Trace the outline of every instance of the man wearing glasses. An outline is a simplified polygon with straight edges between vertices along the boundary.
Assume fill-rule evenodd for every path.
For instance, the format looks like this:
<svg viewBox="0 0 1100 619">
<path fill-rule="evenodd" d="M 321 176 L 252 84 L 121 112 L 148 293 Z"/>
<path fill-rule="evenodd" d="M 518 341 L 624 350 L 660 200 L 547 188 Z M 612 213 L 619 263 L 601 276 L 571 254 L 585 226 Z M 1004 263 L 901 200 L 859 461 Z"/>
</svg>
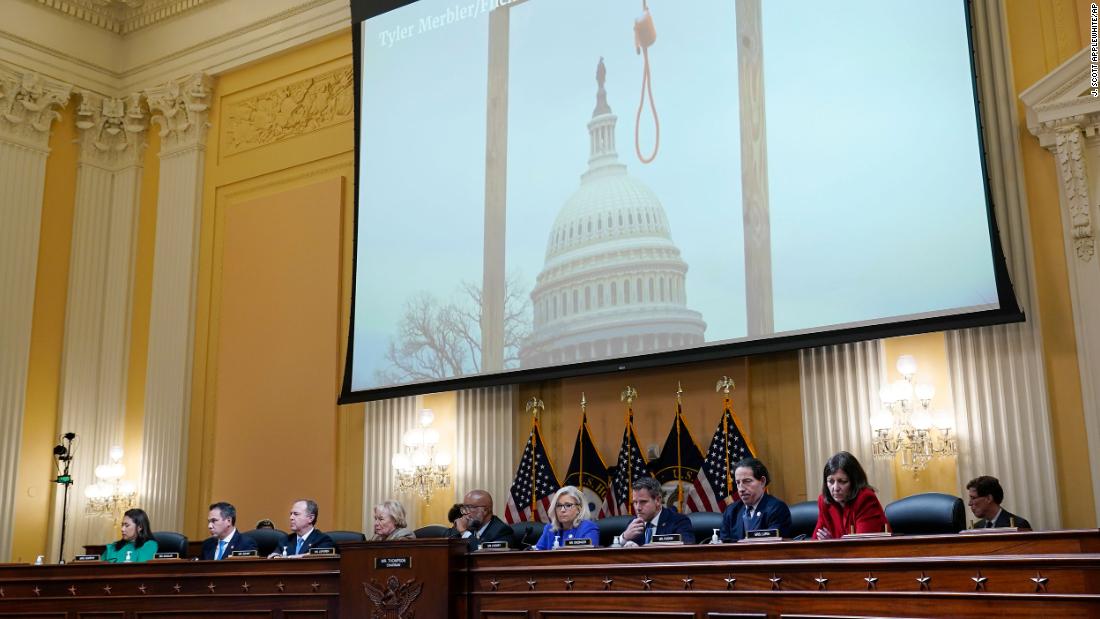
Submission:
<svg viewBox="0 0 1100 619">
<path fill-rule="evenodd" d="M 511 546 L 512 529 L 505 523 L 493 514 L 493 500 L 490 494 L 484 490 L 471 490 L 465 495 L 461 509 L 462 515 L 453 522 L 453 526 L 447 532 L 448 537 L 466 539 L 470 552 L 478 549 L 482 543 L 492 541 L 507 541 Z"/>
</svg>

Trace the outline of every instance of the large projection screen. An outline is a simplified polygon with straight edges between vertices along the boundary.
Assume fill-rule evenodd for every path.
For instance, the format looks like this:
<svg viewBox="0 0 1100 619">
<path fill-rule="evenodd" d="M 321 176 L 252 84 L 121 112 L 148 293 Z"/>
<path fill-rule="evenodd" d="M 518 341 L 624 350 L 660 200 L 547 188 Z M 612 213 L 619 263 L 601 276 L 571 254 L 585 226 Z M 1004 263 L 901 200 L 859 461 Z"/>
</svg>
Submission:
<svg viewBox="0 0 1100 619">
<path fill-rule="evenodd" d="M 1005 268 L 988 195 L 967 2 L 939 0 L 897 6 L 880 0 L 822 3 L 809 0 L 430 0 L 386 2 L 352 0 L 357 110 L 356 240 L 351 323 L 342 402 L 637 368 L 940 329 L 1022 320 Z"/>
</svg>

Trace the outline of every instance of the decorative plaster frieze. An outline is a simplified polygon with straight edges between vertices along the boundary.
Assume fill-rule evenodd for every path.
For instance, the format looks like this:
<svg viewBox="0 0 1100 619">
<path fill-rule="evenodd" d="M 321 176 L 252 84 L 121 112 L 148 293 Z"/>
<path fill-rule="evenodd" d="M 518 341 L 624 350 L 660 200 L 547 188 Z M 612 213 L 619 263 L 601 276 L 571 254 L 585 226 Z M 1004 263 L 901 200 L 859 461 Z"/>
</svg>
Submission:
<svg viewBox="0 0 1100 619">
<path fill-rule="evenodd" d="M 163 85 L 147 90 L 145 94 L 152 117 L 152 121 L 160 126 L 159 134 L 162 139 L 161 154 L 162 156 L 190 148 L 203 148 L 206 140 L 210 102 L 212 91 L 212 77 L 197 72 L 189 77 L 171 81 Z"/>
<path fill-rule="evenodd" d="M 39 4 L 111 32 L 124 35 L 129 33 L 176 16 L 209 3 L 214 0 L 37 0 Z"/>
<path fill-rule="evenodd" d="M 267 91 L 226 105 L 226 124 L 225 141 L 221 146 L 222 152 L 228 156 L 352 120 L 354 108 L 353 67 L 349 64 L 328 72 Z"/>
<path fill-rule="evenodd" d="M 148 127 L 148 117 L 143 109 L 140 94 L 135 93 L 126 99 L 108 98 L 82 90 L 80 104 L 76 111 L 76 125 L 80 132 L 81 161 L 107 168 L 119 168 L 139 164 L 146 145 L 145 134 Z"/>
<path fill-rule="evenodd" d="M 47 148 L 51 124 L 61 116 L 56 109 L 66 105 L 73 86 L 30 72 L 26 72 L 0 67 L 0 139 L 42 150 Z"/>
<path fill-rule="evenodd" d="M 1082 130 L 1078 124 L 1068 124 L 1057 129 L 1055 133 L 1054 154 L 1056 158 L 1063 187 L 1065 201 L 1069 211 L 1069 227 L 1077 257 L 1087 262 L 1091 260 L 1095 253 L 1095 237 L 1090 215 L 1090 197 L 1086 159 L 1084 154 Z"/>
</svg>

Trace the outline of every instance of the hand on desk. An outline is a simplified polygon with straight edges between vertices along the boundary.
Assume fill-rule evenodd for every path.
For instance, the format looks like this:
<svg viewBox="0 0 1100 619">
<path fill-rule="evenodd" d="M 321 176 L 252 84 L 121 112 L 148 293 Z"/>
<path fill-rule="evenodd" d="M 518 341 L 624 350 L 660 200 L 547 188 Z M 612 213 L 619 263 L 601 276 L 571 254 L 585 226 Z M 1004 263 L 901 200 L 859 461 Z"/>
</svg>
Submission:
<svg viewBox="0 0 1100 619">
<path fill-rule="evenodd" d="M 832 536 L 827 528 L 822 527 L 816 531 L 815 537 L 820 540 L 832 539 Z"/>
</svg>

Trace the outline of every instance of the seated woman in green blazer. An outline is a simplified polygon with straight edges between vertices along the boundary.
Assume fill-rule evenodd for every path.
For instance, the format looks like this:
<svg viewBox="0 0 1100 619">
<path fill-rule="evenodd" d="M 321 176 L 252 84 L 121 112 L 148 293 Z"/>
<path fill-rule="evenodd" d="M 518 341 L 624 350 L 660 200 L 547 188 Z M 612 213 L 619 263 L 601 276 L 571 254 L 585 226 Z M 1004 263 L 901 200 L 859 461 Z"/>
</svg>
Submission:
<svg viewBox="0 0 1100 619">
<path fill-rule="evenodd" d="M 121 527 L 122 539 L 107 545 L 102 560 L 106 562 L 118 563 L 125 562 L 144 562 L 153 559 L 158 550 L 157 542 L 153 539 L 148 517 L 144 510 L 135 508 L 125 512 Z"/>
</svg>

